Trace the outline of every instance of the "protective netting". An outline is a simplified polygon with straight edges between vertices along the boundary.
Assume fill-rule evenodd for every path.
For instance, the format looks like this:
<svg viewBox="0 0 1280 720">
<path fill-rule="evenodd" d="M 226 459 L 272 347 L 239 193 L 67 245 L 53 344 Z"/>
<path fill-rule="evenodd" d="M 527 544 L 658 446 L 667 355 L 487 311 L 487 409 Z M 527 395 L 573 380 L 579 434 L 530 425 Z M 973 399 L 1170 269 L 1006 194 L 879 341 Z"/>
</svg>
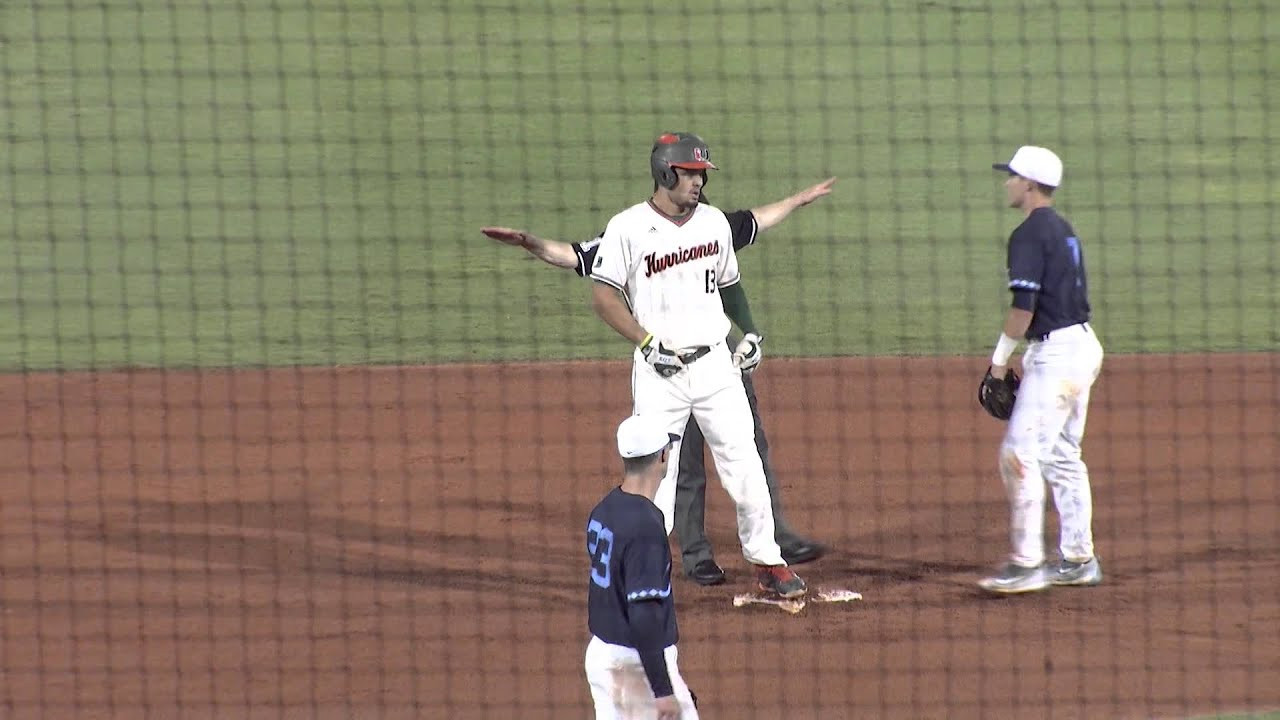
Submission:
<svg viewBox="0 0 1280 720">
<path fill-rule="evenodd" d="M 705 528 L 727 584 L 705 588 L 687 579 L 689 538 L 672 536 L 681 669 L 707 717 L 1196 717 L 1280 708 L 1280 536 L 1277 212 L 1280 13 L 1271 2 L 812 2 L 463 2 L 108 0 L 89 3 L 35 1 L 0 4 L 2 257 L 0 481 L 4 536 L 0 590 L 0 706 L 5 717 L 588 718 L 586 513 L 619 478 L 613 429 L 631 410 L 629 346 L 592 313 L 590 282 L 479 234 L 481 225 L 506 225 L 566 243 L 591 239 L 615 213 L 650 196 L 649 147 L 662 131 L 698 132 L 717 161 L 705 194 L 721 210 L 759 209 L 836 175 L 832 193 L 789 215 L 739 254 L 743 285 L 766 342 L 754 386 L 772 474 L 793 535 L 830 546 L 824 558 L 796 567 L 812 588 L 856 590 L 862 601 L 808 605 L 796 614 L 731 601 L 754 585 L 735 533 L 734 508 L 707 461 Z M 974 397 L 1006 309 L 1005 240 L 1019 220 L 991 167 L 1025 143 L 1053 147 L 1066 167 L 1056 206 L 1076 227 L 1088 257 L 1093 324 L 1107 351 L 1085 437 L 1103 585 L 990 600 L 974 584 L 1008 553 L 1009 510 L 995 462 L 1003 425 L 983 414 Z"/>
</svg>

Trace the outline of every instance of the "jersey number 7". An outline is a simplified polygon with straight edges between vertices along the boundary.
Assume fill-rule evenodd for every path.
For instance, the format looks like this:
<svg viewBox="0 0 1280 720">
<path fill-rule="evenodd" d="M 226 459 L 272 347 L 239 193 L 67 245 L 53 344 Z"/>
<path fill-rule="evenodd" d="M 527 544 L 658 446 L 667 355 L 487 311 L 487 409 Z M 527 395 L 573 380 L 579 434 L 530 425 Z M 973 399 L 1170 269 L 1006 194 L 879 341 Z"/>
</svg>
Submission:
<svg viewBox="0 0 1280 720">
<path fill-rule="evenodd" d="M 1079 241 L 1076 236 L 1071 236 L 1066 239 L 1066 243 L 1071 253 L 1074 265 L 1077 271 L 1075 283 L 1076 287 L 1081 287 L 1083 283 L 1080 276 L 1081 260 L 1081 250 Z"/>
<path fill-rule="evenodd" d="M 588 527 L 588 539 L 587 548 L 592 560 L 590 577 L 593 583 L 602 588 L 608 588 L 611 582 L 609 565 L 614 537 L 612 530 L 604 526 L 598 520 L 591 520 Z"/>
</svg>

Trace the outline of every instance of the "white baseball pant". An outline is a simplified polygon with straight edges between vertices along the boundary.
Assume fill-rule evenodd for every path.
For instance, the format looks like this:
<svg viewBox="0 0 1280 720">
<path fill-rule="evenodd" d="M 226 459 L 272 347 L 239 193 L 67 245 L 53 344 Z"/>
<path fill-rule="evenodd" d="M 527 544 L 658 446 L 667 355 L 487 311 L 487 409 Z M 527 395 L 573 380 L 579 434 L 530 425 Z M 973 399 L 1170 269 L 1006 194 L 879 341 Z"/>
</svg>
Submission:
<svg viewBox="0 0 1280 720">
<path fill-rule="evenodd" d="M 1101 369 L 1104 349 L 1087 323 L 1054 331 L 1045 341 L 1032 341 L 1023 357 L 1023 377 L 999 454 L 999 468 L 1011 506 L 1012 563 L 1030 567 L 1045 562 L 1043 531 L 1047 482 L 1052 489 L 1060 526 L 1060 551 L 1064 559 L 1080 563 L 1094 557 L 1092 530 L 1092 500 L 1089 474 L 1081 455 L 1091 389 Z"/>
<path fill-rule="evenodd" d="M 595 720 L 646 720 L 656 717 L 657 713 L 654 696 L 636 649 L 607 643 L 593 636 L 587 645 L 584 664 L 595 710 Z M 698 713 L 687 685 L 679 674 L 677 645 L 670 645 L 664 652 L 674 694 L 681 707 L 681 720 L 698 720 Z"/>
<path fill-rule="evenodd" d="M 762 463 L 755 442 L 754 422 L 739 370 L 733 367 L 731 354 L 723 341 L 713 346 L 708 354 L 691 363 L 671 378 L 661 378 L 637 350 L 632 376 L 634 412 L 662 417 L 671 433 L 680 434 L 692 413 L 703 433 L 722 485 L 736 506 L 738 533 L 746 560 L 755 565 L 775 566 L 786 565 L 776 540 L 771 501 Z M 667 471 L 656 492 L 655 503 L 663 513 L 668 535 L 673 529 L 675 495 L 680 447 L 678 442 L 670 451 Z"/>
</svg>

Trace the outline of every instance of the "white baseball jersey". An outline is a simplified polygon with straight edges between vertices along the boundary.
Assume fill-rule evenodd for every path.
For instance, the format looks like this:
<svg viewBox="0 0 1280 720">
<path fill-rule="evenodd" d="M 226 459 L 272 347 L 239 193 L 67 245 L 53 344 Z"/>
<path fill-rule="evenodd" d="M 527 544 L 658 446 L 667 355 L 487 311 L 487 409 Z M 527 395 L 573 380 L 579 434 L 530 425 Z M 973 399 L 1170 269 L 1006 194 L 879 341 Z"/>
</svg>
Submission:
<svg viewBox="0 0 1280 720">
<path fill-rule="evenodd" d="M 681 220 L 671 218 L 646 201 L 620 212 L 611 219 L 602 235 L 591 271 L 592 280 L 603 282 L 624 292 L 636 322 L 673 349 L 724 342 L 730 330 L 730 322 L 723 309 L 719 289 L 738 283 L 740 279 L 730 224 L 721 210 L 702 203 Z"/>
</svg>

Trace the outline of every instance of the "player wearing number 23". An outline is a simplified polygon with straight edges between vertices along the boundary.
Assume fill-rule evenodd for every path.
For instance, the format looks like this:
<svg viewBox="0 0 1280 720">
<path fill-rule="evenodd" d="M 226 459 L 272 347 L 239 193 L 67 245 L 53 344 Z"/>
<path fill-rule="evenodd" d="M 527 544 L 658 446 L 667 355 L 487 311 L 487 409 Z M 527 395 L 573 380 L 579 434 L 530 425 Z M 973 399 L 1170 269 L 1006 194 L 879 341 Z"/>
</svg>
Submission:
<svg viewBox="0 0 1280 720">
<path fill-rule="evenodd" d="M 1083 246 L 1069 222 L 1052 207 L 1052 195 L 1063 179 L 1060 157 L 1045 147 L 1023 146 L 1006 162 L 992 166 L 1009 173 L 1004 185 L 1008 204 L 1024 213 L 1025 219 L 1013 232 L 1008 241 L 1008 285 L 1013 299 L 988 370 L 979 387 L 979 402 L 992 415 L 1009 423 L 999 451 L 998 466 L 1011 507 L 1011 554 L 1002 569 L 978 583 L 984 590 L 1004 594 L 1038 591 L 1053 586 L 1086 586 L 1101 583 L 1102 571 L 1094 549 L 1092 533 L 1093 505 L 1088 471 L 1081 450 L 1091 389 L 1101 369 L 1103 349 L 1089 322 L 1091 317 Z M 1052 489 L 1060 523 L 1060 561 L 1046 565 L 1043 533 L 1047 483 Z M 1023 376 L 1020 381 L 1008 369 L 1009 358 L 1023 337 L 1030 343 L 1022 358 Z"/>
<path fill-rule="evenodd" d="M 618 452 L 623 459 L 623 483 L 611 491 L 590 513 L 586 536 L 590 567 L 588 599 L 588 624 L 591 635 L 584 662 L 597 720 L 655 716 L 663 720 L 697 719 L 696 702 L 677 670 L 677 627 L 671 583 L 672 562 L 663 516 L 653 500 L 666 469 L 670 447 L 680 436 L 668 433 L 668 421 L 655 416 L 631 415 L 617 429 Z"/>
</svg>

